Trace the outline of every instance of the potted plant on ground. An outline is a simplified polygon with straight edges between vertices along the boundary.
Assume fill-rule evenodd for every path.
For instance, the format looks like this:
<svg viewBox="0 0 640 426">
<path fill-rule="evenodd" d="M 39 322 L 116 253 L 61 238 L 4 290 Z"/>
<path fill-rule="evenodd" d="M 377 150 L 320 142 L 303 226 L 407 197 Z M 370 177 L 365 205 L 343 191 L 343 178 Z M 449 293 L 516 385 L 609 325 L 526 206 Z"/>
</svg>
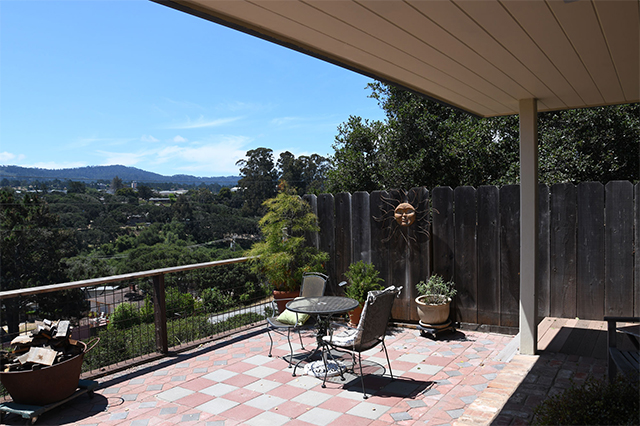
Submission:
<svg viewBox="0 0 640 426">
<path fill-rule="evenodd" d="M 449 325 L 450 304 L 457 291 L 454 287 L 455 284 L 451 281 L 445 282 L 441 275 L 432 274 L 427 281 L 420 281 L 416 286 L 416 290 L 419 295 L 415 300 L 417 307 L 418 315 L 420 319 L 420 324 L 432 328 L 443 328 Z"/>
<path fill-rule="evenodd" d="M 312 212 L 309 204 L 287 187 L 286 183 L 282 181 L 280 193 L 275 197 L 267 200 L 263 203 L 267 211 L 258 223 L 264 239 L 254 244 L 246 254 L 252 258 L 250 262 L 252 271 L 264 277 L 273 288 L 276 300 L 282 298 L 292 298 L 298 296 L 303 274 L 307 272 L 323 272 L 324 264 L 329 258 L 328 254 L 319 250 L 315 247 L 308 245 L 304 236 L 305 232 L 319 232 L 316 215 Z M 278 304 L 278 309 L 283 312 L 287 301 Z"/>
<path fill-rule="evenodd" d="M 381 284 L 384 280 L 378 276 L 379 274 L 374 265 L 361 260 L 356 263 L 352 263 L 345 274 L 347 281 L 343 285 L 347 286 L 344 288 L 345 296 L 353 299 L 359 302 L 359 306 L 355 309 L 349 312 L 349 325 L 353 327 L 357 326 L 363 308 L 369 291 L 382 290 L 383 286 Z"/>
</svg>

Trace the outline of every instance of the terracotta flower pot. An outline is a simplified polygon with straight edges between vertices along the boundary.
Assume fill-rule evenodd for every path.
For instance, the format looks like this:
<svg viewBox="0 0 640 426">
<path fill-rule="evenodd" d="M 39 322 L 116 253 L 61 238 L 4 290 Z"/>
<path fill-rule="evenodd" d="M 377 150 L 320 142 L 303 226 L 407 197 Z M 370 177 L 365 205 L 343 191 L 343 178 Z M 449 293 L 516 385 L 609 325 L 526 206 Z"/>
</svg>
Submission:
<svg viewBox="0 0 640 426">
<path fill-rule="evenodd" d="M 278 309 L 278 313 L 273 314 L 278 314 L 283 312 L 286 308 L 286 304 L 292 299 L 299 296 L 300 289 L 292 291 L 284 291 L 274 290 L 273 295 L 277 305 Z"/>
<path fill-rule="evenodd" d="M 429 296 L 424 295 L 416 298 L 415 300 L 417 307 L 417 312 L 420 319 L 420 323 L 423 325 L 435 326 L 448 323 L 449 318 L 451 298 L 446 298 L 443 303 L 428 303 L 427 299 Z"/>
<path fill-rule="evenodd" d="M 360 319 L 363 308 L 363 306 L 361 305 L 351 311 L 348 312 L 349 320 L 349 324 L 347 324 L 351 327 L 357 327 L 358 324 Z"/>
</svg>

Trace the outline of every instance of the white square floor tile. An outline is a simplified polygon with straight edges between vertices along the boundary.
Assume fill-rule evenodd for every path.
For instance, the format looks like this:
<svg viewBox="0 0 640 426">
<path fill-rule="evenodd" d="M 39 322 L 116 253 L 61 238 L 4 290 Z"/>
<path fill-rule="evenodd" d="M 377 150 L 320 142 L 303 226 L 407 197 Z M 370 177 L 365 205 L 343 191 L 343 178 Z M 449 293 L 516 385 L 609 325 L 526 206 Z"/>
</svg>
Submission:
<svg viewBox="0 0 640 426">
<path fill-rule="evenodd" d="M 312 406 L 317 406 L 321 404 L 331 398 L 331 395 L 329 394 L 309 390 L 299 395 L 292 399 L 292 401 Z"/>
<path fill-rule="evenodd" d="M 177 386 L 166 391 L 156 394 L 156 397 L 165 401 L 172 402 L 179 399 L 194 393 L 194 391 Z"/>
<path fill-rule="evenodd" d="M 203 378 L 217 382 L 221 382 L 226 380 L 231 377 L 236 376 L 238 373 L 222 369 L 218 369 L 220 370 L 217 370 L 202 376 L 202 378 Z"/>
<path fill-rule="evenodd" d="M 278 382 L 263 379 L 256 381 L 245 386 L 244 388 L 255 392 L 266 393 L 282 385 L 283 384 Z"/>
<path fill-rule="evenodd" d="M 341 413 L 316 407 L 298 417 L 297 419 L 305 422 L 320 426 L 326 425 L 332 422 L 343 414 Z"/>
<path fill-rule="evenodd" d="M 414 363 L 418 364 L 424 362 L 424 361 L 427 357 L 426 355 L 420 354 L 404 354 L 397 358 L 398 362 L 399 361 Z"/>
<path fill-rule="evenodd" d="M 239 389 L 238 387 L 222 383 L 218 383 L 214 385 L 204 389 L 200 390 L 200 392 L 205 394 L 218 397 L 224 395 L 233 391 Z"/>
<path fill-rule="evenodd" d="M 390 409 L 390 407 L 378 404 L 374 404 L 367 402 L 362 402 L 351 409 L 347 411 L 347 414 L 363 417 L 373 420 L 377 419 Z"/>
<path fill-rule="evenodd" d="M 303 375 L 297 375 L 296 377 L 292 377 L 290 381 L 286 384 L 296 387 L 306 389 L 310 389 L 320 384 L 321 382 L 319 379 L 311 376 Z M 299 373 L 302 369 L 297 369 Z"/>
<path fill-rule="evenodd" d="M 244 373 L 244 374 L 259 378 L 263 378 L 271 375 L 279 371 L 273 368 L 263 366 L 259 366 L 257 367 L 249 370 L 245 372 Z"/>
<path fill-rule="evenodd" d="M 203 411 L 212 414 L 219 414 L 225 411 L 234 407 L 240 403 L 222 398 L 216 398 L 201 405 L 194 408 L 197 410 Z"/>
<path fill-rule="evenodd" d="M 255 365 L 261 365 L 269 362 L 274 358 L 269 358 L 268 356 L 264 355 L 256 355 L 243 361 L 244 362 Z"/>
<path fill-rule="evenodd" d="M 282 398 L 272 395 L 264 394 L 243 403 L 243 405 L 251 406 L 257 408 L 267 411 L 272 409 L 286 402 L 286 400 Z"/>
<path fill-rule="evenodd" d="M 289 417 L 281 415 L 276 413 L 270 412 L 265 412 L 243 423 L 249 426 L 279 426 L 283 425 L 287 423 L 291 420 Z"/>
</svg>

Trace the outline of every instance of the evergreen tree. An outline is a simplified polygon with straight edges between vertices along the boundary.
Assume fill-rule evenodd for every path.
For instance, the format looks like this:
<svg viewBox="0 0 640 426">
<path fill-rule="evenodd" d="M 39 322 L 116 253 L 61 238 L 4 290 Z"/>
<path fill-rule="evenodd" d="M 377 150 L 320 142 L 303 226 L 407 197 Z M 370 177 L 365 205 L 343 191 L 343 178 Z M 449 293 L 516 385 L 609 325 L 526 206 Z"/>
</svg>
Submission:
<svg viewBox="0 0 640 426">
<path fill-rule="evenodd" d="M 246 155 L 247 159 L 239 160 L 236 164 L 240 166 L 241 178 L 237 184 L 242 188 L 244 196 L 244 204 L 243 208 L 247 214 L 258 215 L 262 210 L 262 203 L 266 200 L 275 196 L 277 192 L 277 172 L 274 167 L 273 150 L 266 148 L 258 148 L 248 151 Z"/>
</svg>

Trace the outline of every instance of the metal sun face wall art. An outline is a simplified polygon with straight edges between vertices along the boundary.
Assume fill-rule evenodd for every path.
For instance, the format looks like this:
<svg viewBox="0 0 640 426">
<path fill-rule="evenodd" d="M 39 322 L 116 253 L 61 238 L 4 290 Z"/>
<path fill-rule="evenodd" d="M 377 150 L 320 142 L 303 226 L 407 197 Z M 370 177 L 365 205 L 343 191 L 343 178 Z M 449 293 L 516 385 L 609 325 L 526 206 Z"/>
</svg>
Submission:
<svg viewBox="0 0 640 426">
<path fill-rule="evenodd" d="M 416 209 L 410 204 L 405 202 L 400 204 L 395 208 L 394 212 L 394 216 L 396 221 L 400 226 L 405 227 L 411 226 L 415 222 L 416 218 Z"/>
<path fill-rule="evenodd" d="M 387 226 L 384 226 L 389 235 L 381 241 L 387 243 L 397 234 L 401 235 L 403 239 L 409 246 L 411 242 L 417 243 L 416 237 L 421 234 L 427 237 L 430 235 L 428 229 L 429 223 L 427 219 L 429 215 L 429 207 L 420 208 L 422 204 L 418 199 L 418 193 L 411 191 L 409 195 L 403 192 L 390 197 L 382 197 L 380 209 L 382 216 L 373 218 L 377 221 L 382 222 Z M 410 227 L 416 223 L 416 229 L 412 232 L 408 232 Z M 407 198 L 412 195 L 411 199 Z"/>
</svg>

